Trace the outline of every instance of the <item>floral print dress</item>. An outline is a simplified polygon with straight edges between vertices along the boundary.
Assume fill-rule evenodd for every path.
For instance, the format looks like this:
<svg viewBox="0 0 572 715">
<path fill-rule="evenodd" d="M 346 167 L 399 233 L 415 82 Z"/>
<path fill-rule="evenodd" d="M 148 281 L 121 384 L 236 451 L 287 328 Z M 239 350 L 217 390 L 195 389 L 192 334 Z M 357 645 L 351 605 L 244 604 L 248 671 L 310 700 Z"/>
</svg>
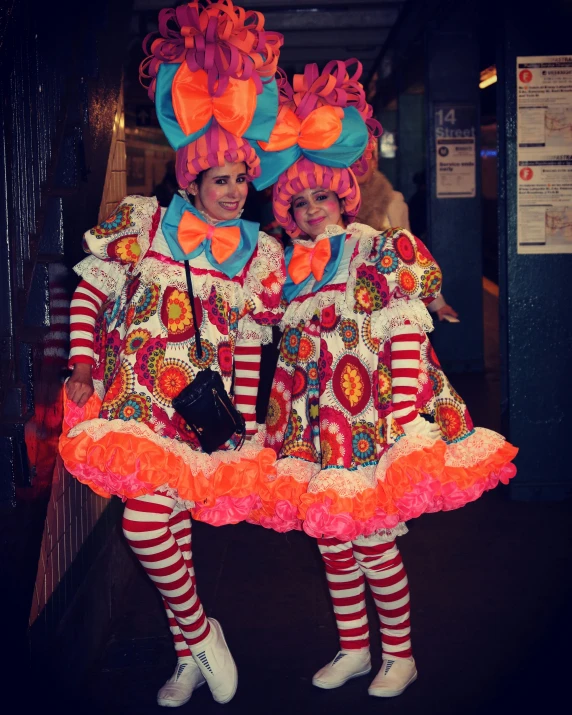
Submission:
<svg viewBox="0 0 572 715">
<path fill-rule="evenodd" d="M 426 334 L 432 329 L 432 321 L 424 305 L 437 297 L 441 286 L 441 271 L 424 244 L 402 228 L 380 232 L 355 222 L 342 233 L 339 226 L 331 226 L 316 240 L 330 240 L 331 256 L 320 281 L 311 276 L 297 286 L 288 278 L 283 292 L 288 303 L 282 322 L 284 332 L 268 410 L 266 444 L 279 456 L 275 473 L 259 488 L 260 507 L 251 513 L 249 520 L 280 531 L 303 528 L 311 536 L 352 540 L 361 535 L 381 534 L 391 538 L 405 531 L 403 522 L 426 512 L 457 508 L 516 473 L 511 461 L 517 450 L 491 430 L 474 428 L 466 406 L 445 377 Z M 442 440 L 408 436 L 392 417 L 391 332 L 408 323 L 418 327 L 423 334 L 416 401 L 416 410 L 432 417 L 440 428 Z"/>
<path fill-rule="evenodd" d="M 229 393 L 232 383 L 235 345 L 243 339 L 270 342 L 271 328 L 282 316 L 280 301 L 285 276 L 283 248 L 278 241 L 262 232 L 243 269 L 232 279 L 212 267 L 204 253 L 190 260 L 196 311 L 204 354 L 200 360 L 196 355 L 195 330 L 183 263 L 173 259 L 160 225 L 164 212 L 153 198 L 128 196 L 109 218 L 84 235 L 84 248 L 91 254 L 74 268 L 79 275 L 107 296 L 95 330 L 94 395 L 83 409 L 68 401 L 60 452 L 69 471 L 100 494 L 133 497 L 159 490 L 188 503 L 214 504 L 221 494 L 232 496 L 231 503 L 252 499 L 252 490 L 260 464 L 269 455 L 255 441 L 234 452 L 232 443 L 210 456 L 202 453 L 195 435 L 172 407 L 172 399 L 193 380 L 198 370 L 208 367 L 219 372 Z"/>
</svg>

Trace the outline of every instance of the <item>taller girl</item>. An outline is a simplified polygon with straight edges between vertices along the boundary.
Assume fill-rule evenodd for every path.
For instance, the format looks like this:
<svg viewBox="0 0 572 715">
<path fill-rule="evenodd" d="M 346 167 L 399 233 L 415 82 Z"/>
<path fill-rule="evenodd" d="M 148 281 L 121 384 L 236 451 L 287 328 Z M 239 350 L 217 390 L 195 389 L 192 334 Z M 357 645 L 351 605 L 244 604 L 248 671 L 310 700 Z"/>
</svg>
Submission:
<svg viewBox="0 0 572 715">
<path fill-rule="evenodd" d="M 277 117 L 278 94 L 274 77 L 282 36 L 265 30 L 262 15 L 235 7 L 229 0 L 200 4 L 196 1 L 159 13 L 159 36 L 145 40 L 150 53 L 142 68 L 164 132 L 177 153 L 177 177 L 182 190 L 165 212 L 152 197 L 127 196 L 108 219 L 85 234 L 83 242 L 91 255 L 75 267 L 82 280 L 72 301 L 72 376 L 67 384 L 68 403 L 60 448 L 67 470 L 99 494 L 115 494 L 127 501 L 122 525 L 129 544 L 163 597 L 178 658 L 174 674 L 158 693 L 158 705 L 174 707 L 187 703 L 194 689 L 206 681 L 217 703 L 229 702 L 237 688 L 237 671 L 218 622 L 206 617 L 196 590 L 191 550 L 191 523 L 188 510 L 196 502 L 215 502 L 222 493 L 228 521 L 236 521 L 233 511 L 249 503 L 264 453 L 247 443 L 238 453 L 232 438 L 212 455 L 202 453 L 196 436 L 172 407 L 172 401 L 203 367 L 218 371 L 229 393 L 235 371 L 234 400 L 246 420 L 249 435 L 255 431 L 254 407 L 259 373 L 260 344 L 271 337 L 269 326 L 280 319 L 280 297 L 285 275 L 282 247 L 276 240 L 258 231 L 258 225 L 240 219 L 249 181 L 260 175 L 260 161 L 249 140 L 268 139 Z M 187 291 L 184 261 L 188 260 L 194 296 L 194 312 Z M 201 334 L 202 356 L 196 352 L 195 332 Z"/>
</svg>

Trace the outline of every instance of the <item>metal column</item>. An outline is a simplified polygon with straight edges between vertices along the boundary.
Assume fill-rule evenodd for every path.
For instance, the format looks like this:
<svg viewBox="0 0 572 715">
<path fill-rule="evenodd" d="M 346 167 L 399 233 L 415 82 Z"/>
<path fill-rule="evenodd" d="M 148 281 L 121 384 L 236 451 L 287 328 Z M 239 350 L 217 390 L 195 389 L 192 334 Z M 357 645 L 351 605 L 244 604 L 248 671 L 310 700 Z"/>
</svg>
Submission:
<svg viewBox="0 0 572 715">
<path fill-rule="evenodd" d="M 477 31 L 477 5 L 473 1 L 448 8 L 431 22 L 426 34 L 427 180 L 428 194 L 428 243 L 444 274 L 443 294 L 460 315 L 461 322 L 457 324 L 442 323 L 438 325 L 432 339 L 440 359 L 448 371 L 482 371 L 483 367 L 482 257 L 479 116 L 479 49 Z M 447 197 L 441 187 L 441 197 L 437 195 L 437 151 L 446 152 L 455 150 L 444 145 L 437 146 L 436 133 L 454 138 L 466 135 L 466 145 L 470 148 L 471 132 L 474 137 L 475 175 L 474 195 L 459 197 Z"/>
</svg>

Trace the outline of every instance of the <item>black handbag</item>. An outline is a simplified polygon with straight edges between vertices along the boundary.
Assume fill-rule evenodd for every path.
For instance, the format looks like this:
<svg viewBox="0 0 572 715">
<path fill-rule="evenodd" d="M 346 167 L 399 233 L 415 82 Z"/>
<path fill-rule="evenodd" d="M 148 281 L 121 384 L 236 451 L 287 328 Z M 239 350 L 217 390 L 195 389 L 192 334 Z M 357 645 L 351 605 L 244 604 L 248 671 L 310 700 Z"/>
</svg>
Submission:
<svg viewBox="0 0 572 715">
<path fill-rule="evenodd" d="M 209 368 L 199 370 L 194 380 L 181 391 L 172 401 L 173 407 L 195 433 L 204 452 L 209 454 L 215 451 L 235 434 L 239 438 L 235 449 L 241 449 L 246 435 L 246 424 L 244 418 L 234 405 L 224 386 L 221 375 Z M 196 352 L 198 359 L 202 358 L 203 352 L 200 337 L 200 331 L 196 316 L 189 263 L 185 261 L 186 278 L 195 330 Z"/>
</svg>

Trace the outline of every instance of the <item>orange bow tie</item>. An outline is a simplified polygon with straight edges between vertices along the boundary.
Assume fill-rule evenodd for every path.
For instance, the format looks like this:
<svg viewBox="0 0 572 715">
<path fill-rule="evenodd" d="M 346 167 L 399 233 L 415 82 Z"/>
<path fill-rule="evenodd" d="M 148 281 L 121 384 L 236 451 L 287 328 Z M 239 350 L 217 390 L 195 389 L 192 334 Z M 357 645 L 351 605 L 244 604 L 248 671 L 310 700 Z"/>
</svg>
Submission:
<svg viewBox="0 0 572 715">
<path fill-rule="evenodd" d="M 343 111 L 328 105 L 325 105 L 313 110 L 302 122 L 296 115 L 293 110 L 284 106 L 280 109 L 276 123 L 268 142 L 258 142 L 264 151 L 278 151 L 289 148 L 297 144 L 303 149 L 312 150 L 318 150 L 330 147 L 339 137 L 342 131 L 342 123 L 340 113 L 343 117 Z"/>
<path fill-rule="evenodd" d="M 241 234 L 239 226 L 227 227 L 219 227 L 210 225 L 200 219 L 189 211 L 185 211 L 181 219 L 178 230 L 178 241 L 182 250 L 187 254 L 197 249 L 204 240 L 211 240 L 211 249 L 213 257 L 220 264 L 229 259 L 239 246 Z"/>
<path fill-rule="evenodd" d="M 307 278 L 311 272 L 317 281 L 321 280 L 331 256 L 331 251 L 330 240 L 326 238 L 321 240 L 316 244 L 312 246 L 306 246 L 299 244 L 295 245 L 288 269 L 289 274 L 295 284 L 299 284 Z"/>
<path fill-rule="evenodd" d="M 236 136 L 242 136 L 251 123 L 255 112 L 257 99 L 256 88 L 253 80 L 241 81 L 230 77 L 227 89 L 220 97 L 212 97 L 208 90 L 208 75 L 203 69 L 193 72 L 188 68 L 187 63 L 183 61 L 174 77 L 172 87 L 172 101 L 176 118 L 184 133 L 188 135 L 202 129 L 213 116 L 222 127 Z"/>
</svg>

